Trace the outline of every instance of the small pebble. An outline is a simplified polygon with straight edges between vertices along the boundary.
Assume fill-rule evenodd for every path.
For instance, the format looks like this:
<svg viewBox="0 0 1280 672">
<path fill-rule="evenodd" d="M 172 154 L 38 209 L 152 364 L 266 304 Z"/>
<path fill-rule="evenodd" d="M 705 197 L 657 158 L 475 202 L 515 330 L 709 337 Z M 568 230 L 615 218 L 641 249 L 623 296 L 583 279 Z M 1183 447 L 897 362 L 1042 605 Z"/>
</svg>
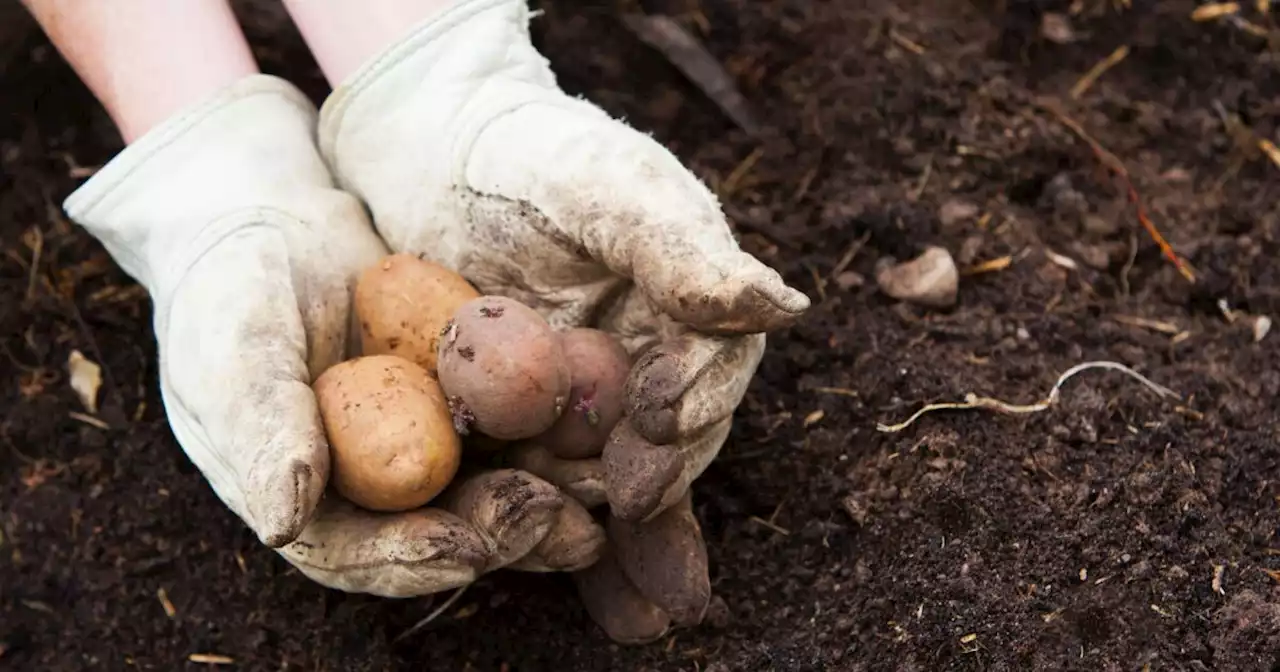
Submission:
<svg viewBox="0 0 1280 672">
<path fill-rule="evenodd" d="M 915 259 L 906 262 L 883 264 L 876 274 L 877 283 L 882 291 L 893 298 L 925 306 L 942 308 L 954 305 L 957 299 L 959 275 L 954 259 L 946 249 L 932 245 Z"/>
<path fill-rule="evenodd" d="M 968 220 L 976 218 L 981 210 L 977 205 L 957 199 L 947 200 L 940 208 L 938 218 L 943 227 L 949 228 Z"/>
<path fill-rule="evenodd" d="M 1117 233 L 1120 229 L 1120 224 L 1115 217 L 1104 217 L 1097 215 L 1087 215 L 1084 219 L 1084 230 L 1088 233 L 1099 238 L 1111 236 Z"/>
<path fill-rule="evenodd" d="M 1077 40 L 1070 18 L 1064 14 L 1053 12 L 1047 12 L 1042 15 L 1040 30 L 1041 35 L 1046 39 L 1057 44 L 1069 44 Z"/>
<path fill-rule="evenodd" d="M 865 278 L 859 273 L 852 271 L 845 271 L 836 276 L 835 283 L 840 289 L 845 290 L 863 286 L 865 283 Z"/>
</svg>

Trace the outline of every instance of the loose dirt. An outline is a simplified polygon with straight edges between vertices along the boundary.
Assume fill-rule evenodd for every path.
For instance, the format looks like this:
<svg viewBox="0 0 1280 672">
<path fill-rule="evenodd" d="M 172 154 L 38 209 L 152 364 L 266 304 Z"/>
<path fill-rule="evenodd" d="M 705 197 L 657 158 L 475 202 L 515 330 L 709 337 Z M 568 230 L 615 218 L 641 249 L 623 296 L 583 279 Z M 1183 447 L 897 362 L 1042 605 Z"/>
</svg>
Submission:
<svg viewBox="0 0 1280 672">
<path fill-rule="evenodd" d="M 1280 142 L 1280 51 L 1225 22 L 1192 22 L 1193 2 L 1082 2 L 1067 44 L 1044 38 L 1041 14 L 1069 3 L 866 2 L 693 0 L 646 4 L 649 11 L 700 15 L 707 47 L 735 76 L 766 131 L 753 140 L 619 21 L 620 3 L 542 3 L 534 34 L 566 87 L 654 134 L 718 191 L 745 245 L 815 299 L 806 322 L 774 337 L 728 443 L 693 492 L 707 538 L 717 604 L 708 623 L 647 647 L 614 647 L 589 621 L 565 578 L 500 573 L 484 578 L 427 629 L 391 643 L 444 599 L 387 601 L 321 590 L 260 545 L 223 506 L 178 449 L 162 416 L 147 297 L 116 268 L 99 245 L 60 215 L 59 202 L 120 146 L 106 116 L 39 34 L 31 34 L 0 75 L 0 409 L 0 669 L 183 669 L 192 653 L 228 656 L 243 670 L 1280 670 L 1280 479 L 1275 401 L 1280 390 L 1280 332 L 1254 343 L 1252 314 L 1280 319 L 1280 169 L 1225 129 L 1216 104 L 1261 137 Z M 929 244 L 943 245 L 967 269 L 1011 255 L 1009 266 L 963 276 L 956 308 L 929 311 L 892 302 L 873 286 L 877 260 L 912 256 Z M 898 434 L 876 432 L 930 402 L 960 400 L 968 392 L 1031 404 L 1072 364 L 1116 360 L 1181 393 L 1181 401 L 1162 400 L 1124 375 L 1092 370 L 1070 380 L 1053 409 L 1024 417 L 961 410 L 928 415 Z M 1046 95 L 1126 165 L 1152 219 L 1199 275 L 1187 283 L 1142 230 L 1125 193 L 1076 134 L 1036 103 Z M 241 5 L 265 70 L 289 76 L 319 98 L 324 82 L 275 9 Z M 80 408 L 64 366 L 74 348 L 103 365 L 102 429 L 69 416 Z M 1069 93 L 1083 74 L 1125 44 L 1129 54 L 1074 100 Z"/>
</svg>

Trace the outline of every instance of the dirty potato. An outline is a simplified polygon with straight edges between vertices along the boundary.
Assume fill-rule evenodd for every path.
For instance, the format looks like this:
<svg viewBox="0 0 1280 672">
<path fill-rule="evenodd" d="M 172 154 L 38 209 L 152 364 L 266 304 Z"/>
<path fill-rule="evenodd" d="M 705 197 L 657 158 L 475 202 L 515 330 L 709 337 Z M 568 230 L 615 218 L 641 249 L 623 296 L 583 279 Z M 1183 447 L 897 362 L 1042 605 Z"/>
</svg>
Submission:
<svg viewBox="0 0 1280 672">
<path fill-rule="evenodd" d="M 620 343 L 604 331 L 586 328 L 577 328 L 561 333 L 561 341 L 571 375 L 571 387 L 566 409 L 551 428 L 536 439 L 560 458 L 577 459 L 594 456 L 601 453 L 613 429 L 623 414 L 624 392 L 630 367 L 630 357 Z"/>
<path fill-rule="evenodd" d="M 437 376 L 437 340 L 444 326 L 460 305 L 480 296 L 479 292 L 460 275 L 440 265 L 406 254 L 393 254 L 383 258 L 362 273 L 355 288 L 354 305 L 360 326 L 362 355 L 390 354 L 399 356 L 420 365 L 432 376 Z"/>
<path fill-rule="evenodd" d="M 391 355 L 376 355 L 347 360 L 326 370 L 313 385 L 331 451 L 331 481 L 342 496 L 363 508 L 378 511 L 401 511 L 416 508 L 432 500 L 451 482 L 459 467 L 462 442 L 454 430 L 447 401 L 437 382 L 419 365 Z"/>
<path fill-rule="evenodd" d="M 563 412 L 569 396 L 571 377 L 559 336 L 536 311 L 510 298 L 485 296 L 465 303 L 456 312 L 440 337 L 438 362 L 440 383 L 448 397 L 457 430 L 464 434 L 474 430 L 499 440 L 514 440 L 532 437 L 549 429 Z"/>
</svg>

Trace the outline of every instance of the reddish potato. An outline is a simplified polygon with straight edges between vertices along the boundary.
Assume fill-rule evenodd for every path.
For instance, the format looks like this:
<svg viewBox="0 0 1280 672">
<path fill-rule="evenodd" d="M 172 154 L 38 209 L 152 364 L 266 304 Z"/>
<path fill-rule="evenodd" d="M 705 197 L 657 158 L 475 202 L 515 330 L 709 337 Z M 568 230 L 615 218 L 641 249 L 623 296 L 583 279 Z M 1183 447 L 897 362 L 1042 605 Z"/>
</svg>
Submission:
<svg viewBox="0 0 1280 672">
<path fill-rule="evenodd" d="M 560 458 L 577 459 L 595 456 L 602 452 L 612 430 L 623 414 L 624 392 L 630 366 L 630 359 L 624 347 L 609 335 L 596 329 L 578 328 L 561 333 L 561 340 L 571 373 L 571 390 L 565 411 L 549 430 L 538 437 L 538 441 Z"/>
<path fill-rule="evenodd" d="M 549 429 L 563 412 L 569 395 L 571 377 L 559 336 L 536 311 L 512 299 L 486 295 L 463 304 L 445 328 L 439 343 L 438 367 L 440 383 L 447 395 L 458 432 L 466 434 L 475 429 L 497 440 L 514 440 L 532 437 Z"/>
</svg>

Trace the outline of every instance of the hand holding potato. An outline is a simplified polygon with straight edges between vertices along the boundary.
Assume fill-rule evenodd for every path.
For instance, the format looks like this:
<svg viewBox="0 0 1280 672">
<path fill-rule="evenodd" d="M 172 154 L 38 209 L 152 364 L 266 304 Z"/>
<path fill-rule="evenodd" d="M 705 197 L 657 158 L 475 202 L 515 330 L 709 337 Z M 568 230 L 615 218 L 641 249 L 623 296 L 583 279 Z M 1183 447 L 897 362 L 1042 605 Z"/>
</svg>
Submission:
<svg viewBox="0 0 1280 672">
<path fill-rule="evenodd" d="M 245 78 L 152 131 L 122 151 L 65 202 L 68 214 L 100 240 L 123 269 L 147 288 L 154 302 L 161 391 L 169 423 L 182 448 L 216 494 L 263 542 L 318 583 L 342 590 L 405 598 L 450 589 L 538 550 L 543 565 L 573 570 L 596 559 L 604 530 L 583 536 L 565 533 L 582 514 L 550 483 L 518 470 L 460 471 L 441 425 L 452 431 L 452 419 L 409 360 L 394 371 L 343 362 L 357 352 L 356 339 L 364 336 L 374 356 L 411 355 L 402 346 L 429 355 L 431 328 L 422 333 L 427 343 L 391 343 L 378 328 L 397 321 L 404 306 L 383 304 L 382 323 L 363 331 L 353 318 L 353 286 L 373 267 L 386 253 L 359 201 L 336 187 L 314 144 L 315 109 L 303 93 L 280 79 L 262 75 Z M 373 404 L 396 398 L 416 410 L 398 424 L 350 414 L 346 436 L 333 460 L 313 382 L 340 401 L 351 381 L 388 382 Z M 369 482 L 394 487 L 362 501 L 375 512 L 348 502 L 339 491 L 368 490 Z M 405 447 L 432 441 L 441 453 L 406 457 Z M 446 316 L 468 299 L 455 286 L 453 304 L 434 303 Z M 350 457 L 370 458 L 363 475 L 343 466 Z M 430 277 L 413 276 L 412 286 L 432 286 Z M 358 479 L 330 478 L 335 470 Z"/>
<path fill-rule="evenodd" d="M 459 0 L 355 75 L 326 102 L 321 114 L 320 145 L 341 184 L 368 204 L 378 231 L 392 250 L 429 259 L 466 277 L 482 295 L 506 297 L 539 312 L 556 331 L 593 326 L 613 336 L 634 360 L 622 393 L 623 413 L 597 458 L 585 440 L 575 448 L 564 436 L 582 427 L 549 428 L 543 440 L 511 448 L 517 465 L 590 503 L 606 500 L 610 517 L 633 524 L 660 524 L 665 512 L 684 507 L 688 488 L 714 458 L 729 433 L 731 419 L 763 354 L 766 332 L 794 323 L 810 303 L 771 269 L 740 249 L 714 195 L 664 147 L 585 101 L 565 94 L 529 38 L 526 0 Z M 636 587 L 633 595 L 652 604 L 662 592 L 635 574 L 633 564 L 621 583 L 605 575 L 593 585 Z M 499 409 L 469 409 L 480 424 L 502 433 Z M 696 576 L 700 555 L 686 553 L 670 560 Z M 539 394 L 560 393 L 562 377 L 544 380 Z M 693 607 L 671 605 L 678 621 L 692 619 Z M 610 535 L 614 559 L 621 559 L 616 528 Z"/>
<path fill-rule="evenodd" d="M 320 146 L 340 182 L 369 206 L 376 228 L 393 251 L 422 257 L 461 274 L 483 295 L 507 297 L 539 312 L 555 330 L 594 326 L 614 336 L 637 362 L 629 375 L 625 399 L 626 417 L 615 429 L 602 453 L 611 512 L 624 520 L 649 520 L 677 502 L 718 451 L 763 352 L 765 332 L 794 323 L 810 303 L 774 271 L 740 249 L 714 195 L 663 146 L 585 101 L 565 94 L 529 40 L 525 0 L 460 0 L 357 73 L 325 103 L 321 113 Z"/>
</svg>

